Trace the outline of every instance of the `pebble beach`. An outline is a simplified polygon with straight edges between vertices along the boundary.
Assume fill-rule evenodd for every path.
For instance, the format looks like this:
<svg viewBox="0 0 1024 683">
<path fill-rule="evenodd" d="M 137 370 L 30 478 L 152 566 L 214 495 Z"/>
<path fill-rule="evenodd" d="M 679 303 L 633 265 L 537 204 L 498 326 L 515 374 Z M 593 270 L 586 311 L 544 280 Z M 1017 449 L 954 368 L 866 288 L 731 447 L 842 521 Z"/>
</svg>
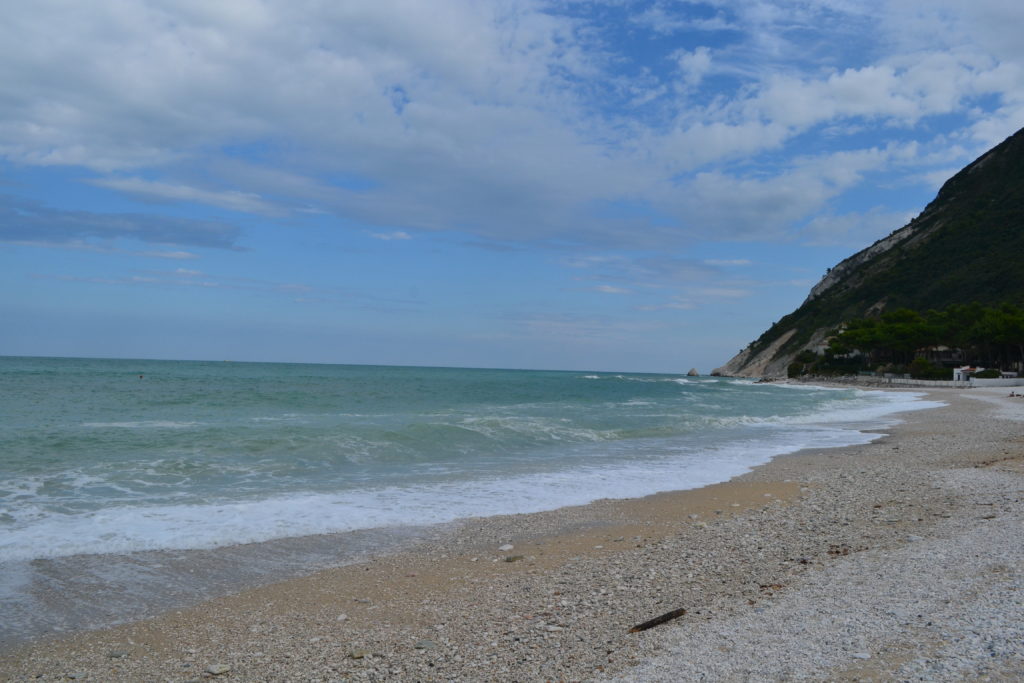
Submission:
<svg viewBox="0 0 1024 683">
<path fill-rule="evenodd" d="M 1002 388 L 930 391 L 943 407 L 909 413 L 870 444 L 784 455 L 724 484 L 630 500 L 608 500 L 546 512 L 464 520 L 409 550 L 245 591 L 118 627 L 35 640 L 0 652 L 0 680 L 192 681 L 215 680 L 256 681 L 531 681 L 1024 680 L 1024 398 L 1010 398 Z M 636 626 L 672 611 L 677 616 L 649 629 L 631 632 Z"/>
</svg>

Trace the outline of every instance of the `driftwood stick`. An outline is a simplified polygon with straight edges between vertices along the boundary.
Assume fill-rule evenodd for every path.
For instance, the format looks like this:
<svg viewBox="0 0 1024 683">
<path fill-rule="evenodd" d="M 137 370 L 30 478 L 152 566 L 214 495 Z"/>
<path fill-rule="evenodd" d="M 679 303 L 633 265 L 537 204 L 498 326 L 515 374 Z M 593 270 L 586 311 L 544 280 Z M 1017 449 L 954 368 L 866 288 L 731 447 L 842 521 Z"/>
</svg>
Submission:
<svg viewBox="0 0 1024 683">
<path fill-rule="evenodd" d="M 686 608 L 680 608 L 666 613 L 655 618 L 635 626 L 629 629 L 629 633 L 633 633 L 643 631 L 670 621 L 686 614 Z"/>
</svg>

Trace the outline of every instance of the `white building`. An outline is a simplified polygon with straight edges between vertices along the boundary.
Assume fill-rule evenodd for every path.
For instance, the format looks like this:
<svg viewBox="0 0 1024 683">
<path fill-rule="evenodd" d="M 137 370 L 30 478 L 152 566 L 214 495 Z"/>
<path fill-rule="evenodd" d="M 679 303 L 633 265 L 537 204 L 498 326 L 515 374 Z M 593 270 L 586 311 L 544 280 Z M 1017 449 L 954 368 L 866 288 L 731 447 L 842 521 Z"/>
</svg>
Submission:
<svg viewBox="0 0 1024 683">
<path fill-rule="evenodd" d="M 967 366 L 964 366 L 953 369 L 953 381 L 968 381 L 972 375 L 985 369 L 984 368 Z"/>
</svg>

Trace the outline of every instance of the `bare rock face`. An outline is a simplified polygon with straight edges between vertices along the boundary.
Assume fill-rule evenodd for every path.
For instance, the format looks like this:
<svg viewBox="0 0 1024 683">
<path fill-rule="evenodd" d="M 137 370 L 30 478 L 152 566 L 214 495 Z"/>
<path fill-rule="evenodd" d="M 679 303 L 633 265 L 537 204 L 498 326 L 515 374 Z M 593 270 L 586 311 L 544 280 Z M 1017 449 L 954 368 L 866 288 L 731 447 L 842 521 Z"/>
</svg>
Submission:
<svg viewBox="0 0 1024 683">
<path fill-rule="evenodd" d="M 695 368 L 691 368 L 687 373 L 687 376 L 691 377 L 695 377 L 700 376 L 700 374 Z"/>
<path fill-rule="evenodd" d="M 796 333 L 795 329 L 787 332 L 757 354 L 752 356 L 750 347 L 745 349 L 728 361 L 725 365 L 712 371 L 712 376 L 759 377 L 785 377 L 789 358 L 774 359 L 778 349 L 783 345 Z"/>
</svg>

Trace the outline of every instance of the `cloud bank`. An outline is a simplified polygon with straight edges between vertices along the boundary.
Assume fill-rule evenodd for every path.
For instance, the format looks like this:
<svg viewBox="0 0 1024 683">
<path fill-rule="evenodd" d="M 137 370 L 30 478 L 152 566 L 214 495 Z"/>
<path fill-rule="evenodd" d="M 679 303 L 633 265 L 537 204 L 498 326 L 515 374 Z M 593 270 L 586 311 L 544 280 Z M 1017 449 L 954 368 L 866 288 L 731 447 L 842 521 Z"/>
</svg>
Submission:
<svg viewBox="0 0 1024 683">
<path fill-rule="evenodd" d="M 405 0 L 335 3 L 295 0 L 200 2 L 40 0 L 6 7 L 0 40 L 0 156 L 16 166 L 84 168 L 95 184 L 148 202 L 197 204 L 237 213 L 282 217 L 313 211 L 377 227 L 377 235 L 408 235 L 412 231 L 460 231 L 488 241 L 668 249 L 695 239 L 794 239 L 805 233 L 824 241 L 830 225 L 847 234 L 858 216 L 832 204 L 866 179 L 896 174 L 898 183 L 921 183 L 937 170 L 956 166 L 1024 124 L 1024 44 L 1016 33 L 1024 21 L 1024 5 L 1003 1 L 880 2 L 753 0 L 575 2 L 530 0 L 423 2 Z M 135 220 L 61 215 L 50 229 L 23 215 L 4 231 L 7 240 L 55 229 L 67 236 L 130 236 L 172 244 L 229 246 L 238 235 L 226 226 L 165 221 L 143 226 Z M 940 149 L 959 149 L 960 157 L 937 162 L 931 157 Z M 838 217 L 806 228 L 804 224 L 823 210 Z"/>
</svg>

